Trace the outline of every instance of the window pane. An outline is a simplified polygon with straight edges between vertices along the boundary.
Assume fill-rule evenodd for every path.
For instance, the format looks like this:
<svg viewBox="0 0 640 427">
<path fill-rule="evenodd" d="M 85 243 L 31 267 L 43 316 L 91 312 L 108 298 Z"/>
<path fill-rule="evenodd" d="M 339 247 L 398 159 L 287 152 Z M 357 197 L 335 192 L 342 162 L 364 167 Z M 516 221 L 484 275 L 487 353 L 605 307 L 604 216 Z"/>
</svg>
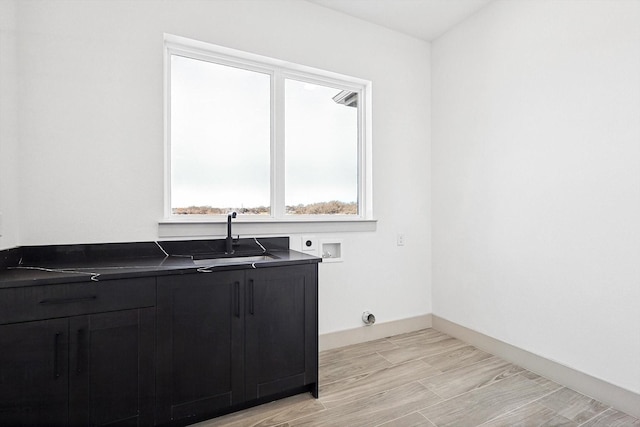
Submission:
<svg viewBox="0 0 640 427">
<path fill-rule="evenodd" d="M 244 214 L 270 214 L 270 75 L 180 56 L 171 55 L 171 206 L 173 214 L 209 214 L 224 213 L 232 209 Z"/>
<path fill-rule="evenodd" d="M 358 93 L 345 91 L 320 85 L 287 79 L 285 85 L 285 202 L 287 214 L 358 214 Z"/>
</svg>

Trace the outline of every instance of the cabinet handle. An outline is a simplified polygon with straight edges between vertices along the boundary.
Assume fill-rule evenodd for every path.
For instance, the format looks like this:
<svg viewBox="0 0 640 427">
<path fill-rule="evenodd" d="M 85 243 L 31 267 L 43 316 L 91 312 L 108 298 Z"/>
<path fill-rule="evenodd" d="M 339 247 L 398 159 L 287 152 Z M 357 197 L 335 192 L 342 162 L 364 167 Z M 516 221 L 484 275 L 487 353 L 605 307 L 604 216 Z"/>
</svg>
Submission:
<svg viewBox="0 0 640 427">
<path fill-rule="evenodd" d="M 97 299 L 97 296 L 93 295 L 91 296 L 80 297 L 70 298 L 63 298 L 45 299 L 40 301 L 39 304 L 64 304 L 68 303 L 86 301 L 93 300 Z"/>
<path fill-rule="evenodd" d="M 234 303 L 235 311 L 235 316 L 239 318 L 240 316 L 240 284 L 237 280 L 235 283 L 234 281 L 234 292 L 233 294 L 235 299 Z"/>
<path fill-rule="evenodd" d="M 77 374 L 82 373 L 82 368 L 84 364 L 84 348 L 85 334 L 83 328 L 78 329 L 77 336 L 77 356 L 76 361 L 77 365 L 76 370 Z"/>
<path fill-rule="evenodd" d="M 254 313 L 254 283 L 253 279 L 250 279 L 249 282 L 249 311 L 252 316 Z"/>
<path fill-rule="evenodd" d="M 54 378 L 59 378 L 61 374 L 60 375 L 59 366 L 59 340 L 61 333 L 57 332 L 56 334 L 55 332 L 54 343 Z"/>
</svg>

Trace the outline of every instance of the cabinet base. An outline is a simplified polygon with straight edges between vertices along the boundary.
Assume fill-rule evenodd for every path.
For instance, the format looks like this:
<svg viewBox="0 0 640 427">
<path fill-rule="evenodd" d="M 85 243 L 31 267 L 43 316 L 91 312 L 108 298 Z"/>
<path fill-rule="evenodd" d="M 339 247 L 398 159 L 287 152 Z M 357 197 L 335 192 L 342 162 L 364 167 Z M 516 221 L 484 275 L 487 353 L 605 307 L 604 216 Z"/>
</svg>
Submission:
<svg viewBox="0 0 640 427">
<path fill-rule="evenodd" d="M 184 418 L 160 425 L 163 427 L 181 427 L 190 425 L 215 418 L 221 416 L 264 404 L 288 397 L 303 393 L 309 392 L 314 398 L 318 399 L 318 383 L 313 383 L 308 385 L 272 395 L 257 399 L 238 405 L 227 408 L 221 411 L 215 411 L 208 414 L 196 417 Z"/>
</svg>

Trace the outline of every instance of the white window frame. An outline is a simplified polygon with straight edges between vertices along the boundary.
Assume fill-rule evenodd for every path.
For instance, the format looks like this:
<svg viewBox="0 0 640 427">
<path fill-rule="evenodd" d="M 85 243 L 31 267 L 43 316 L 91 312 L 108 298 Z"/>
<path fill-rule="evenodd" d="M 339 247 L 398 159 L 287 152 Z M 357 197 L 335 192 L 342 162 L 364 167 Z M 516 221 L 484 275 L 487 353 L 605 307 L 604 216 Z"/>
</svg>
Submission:
<svg viewBox="0 0 640 427">
<path fill-rule="evenodd" d="M 348 76 L 211 44 L 177 36 L 165 34 L 164 43 L 164 115 L 165 119 L 164 140 L 165 144 L 164 217 L 160 224 L 219 222 L 226 221 L 226 215 L 174 215 L 171 211 L 171 94 L 171 55 L 178 55 L 267 74 L 271 76 L 271 140 L 270 191 L 271 215 L 238 215 L 238 222 L 257 223 L 288 223 L 307 222 L 312 223 L 373 221 L 372 184 L 371 99 L 371 81 Z M 285 183 L 284 86 L 285 79 L 290 79 L 333 87 L 337 89 L 358 92 L 358 215 L 285 215 L 284 189 Z"/>
</svg>

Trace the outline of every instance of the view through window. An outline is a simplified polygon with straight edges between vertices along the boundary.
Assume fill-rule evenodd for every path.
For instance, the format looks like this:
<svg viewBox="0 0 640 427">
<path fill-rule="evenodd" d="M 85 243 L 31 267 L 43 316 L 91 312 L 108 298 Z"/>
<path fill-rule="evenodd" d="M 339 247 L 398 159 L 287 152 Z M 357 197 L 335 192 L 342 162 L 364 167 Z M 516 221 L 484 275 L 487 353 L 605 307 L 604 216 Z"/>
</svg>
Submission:
<svg viewBox="0 0 640 427">
<path fill-rule="evenodd" d="M 340 103 L 336 99 L 343 91 L 328 87 L 301 81 L 287 79 L 285 86 L 285 139 L 286 143 L 285 182 L 285 205 L 287 214 L 358 214 L 358 130 L 357 101 L 353 100 L 351 104 Z"/>
<path fill-rule="evenodd" d="M 231 209 L 244 213 L 269 214 L 270 208 L 270 75 L 173 55 L 171 59 L 171 158 L 172 208 L 173 214 L 222 214 Z"/>
<path fill-rule="evenodd" d="M 168 50 L 168 90 L 170 215 L 221 215 L 233 210 L 242 215 L 258 215 L 274 218 L 335 215 L 359 217 L 362 213 L 362 115 L 362 84 L 299 71 L 221 55 L 215 55 L 172 48 Z"/>
</svg>

